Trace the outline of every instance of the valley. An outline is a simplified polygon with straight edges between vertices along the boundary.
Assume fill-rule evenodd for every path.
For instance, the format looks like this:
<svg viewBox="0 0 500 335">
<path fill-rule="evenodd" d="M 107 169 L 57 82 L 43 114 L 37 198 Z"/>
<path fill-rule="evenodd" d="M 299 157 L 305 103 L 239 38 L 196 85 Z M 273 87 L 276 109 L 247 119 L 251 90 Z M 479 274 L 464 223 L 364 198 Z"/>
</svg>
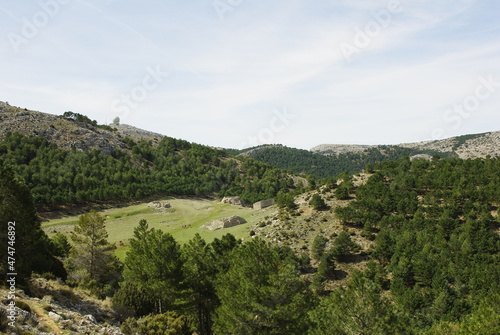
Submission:
<svg viewBox="0 0 500 335">
<path fill-rule="evenodd" d="M 328 147 L 321 154 L 277 145 L 260 147 L 248 152 L 226 151 L 137 129 L 131 126 L 102 126 L 81 114 L 66 112 L 61 117 L 0 105 L 0 215 L 16 221 L 16 250 L 9 250 L 9 257 L 19 256 L 19 262 L 7 264 L 19 274 L 19 288 L 14 299 L 0 300 L 0 313 L 4 316 L 11 303 L 20 317 L 14 327 L 19 332 L 126 334 L 147 333 L 159 323 L 162 328 L 179 327 L 179 334 L 261 333 L 261 320 L 289 334 L 359 333 L 378 328 L 381 334 L 423 334 L 458 334 L 479 333 L 500 324 L 498 309 L 498 245 L 500 161 L 495 150 L 498 132 L 463 136 L 430 145 L 380 146 L 376 148 Z M 263 209 L 253 209 L 248 205 L 272 198 L 275 204 Z M 479 317 L 481 331 L 468 332 Z M 4 242 L 14 233 L 3 228 Z M 359 317 L 366 317 L 366 324 L 352 323 Z M 461 159 L 466 148 L 473 159 Z M 8 329 L 3 316 L 0 331 Z"/>
<path fill-rule="evenodd" d="M 120 207 L 116 207 L 102 210 L 99 213 L 106 218 L 105 224 L 109 236 L 108 241 L 117 245 L 116 255 L 123 261 L 128 247 L 128 240 L 133 237 L 134 229 L 142 218 L 146 220 L 151 228 L 160 229 L 166 233 L 170 233 L 176 240 L 182 244 L 193 238 L 196 233 L 200 234 L 207 242 L 211 242 L 214 238 L 219 238 L 228 233 L 232 234 L 239 239 L 244 239 L 248 237 L 252 226 L 276 210 L 275 206 L 259 210 L 254 210 L 249 207 L 243 207 L 225 204 L 215 200 L 196 198 L 162 198 L 157 201 L 170 203 L 171 208 L 163 209 L 148 208 L 148 202 Z M 50 237 L 58 231 L 68 236 L 78 222 L 79 215 L 69 215 L 61 218 L 49 220 L 42 223 L 42 228 Z M 201 226 L 207 223 L 221 218 L 233 216 L 234 214 L 245 219 L 247 223 L 233 227 L 211 231 Z"/>
</svg>

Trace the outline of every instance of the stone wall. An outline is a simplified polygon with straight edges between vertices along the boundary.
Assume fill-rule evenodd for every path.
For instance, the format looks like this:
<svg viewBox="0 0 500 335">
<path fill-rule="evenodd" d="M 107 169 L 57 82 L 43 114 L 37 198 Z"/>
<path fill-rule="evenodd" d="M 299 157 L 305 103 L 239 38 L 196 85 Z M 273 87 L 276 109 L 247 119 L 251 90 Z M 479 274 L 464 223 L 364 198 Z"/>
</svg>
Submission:
<svg viewBox="0 0 500 335">
<path fill-rule="evenodd" d="M 254 210 L 258 210 L 274 205 L 274 199 L 266 199 L 268 200 L 263 200 L 255 203 L 253 204 L 253 208 Z"/>
</svg>

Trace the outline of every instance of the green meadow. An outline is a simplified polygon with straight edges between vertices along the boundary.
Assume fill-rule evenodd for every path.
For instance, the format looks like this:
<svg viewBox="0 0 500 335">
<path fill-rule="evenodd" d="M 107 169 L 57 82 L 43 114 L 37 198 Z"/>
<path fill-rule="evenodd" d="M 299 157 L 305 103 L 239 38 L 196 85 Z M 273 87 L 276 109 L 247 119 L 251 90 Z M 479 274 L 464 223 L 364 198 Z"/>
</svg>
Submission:
<svg viewBox="0 0 500 335">
<path fill-rule="evenodd" d="M 169 202 L 172 208 L 160 209 L 149 208 L 147 202 L 136 205 L 106 209 L 98 212 L 106 219 L 106 227 L 109 236 L 108 241 L 117 245 L 116 255 L 123 260 L 128 249 L 129 239 L 133 237 L 133 232 L 140 220 L 145 219 L 151 228 L 160 229 L 171 234 L 178 242 L 182 244 L 188 241 L 198 232 L 207 242 L 211 242 L 214 238 L 219 238 L 229 232 L 238 238 L 248 238 L 252 226 L 273 211 L 273 207 L 261 210 L 253 210 L 252 208 L 223 204 L 218 201 L 201 199 L 161 199 L 160 202 Z M 50 237 L 58 231 L 68 235 L 77 223 L 79 216 L 75 215 L 52 220 L 42 223 L 42 227 Z M 247 223 L 234 227 L 211 231 L 201 226 L 212 221 L 233 215 L 237 215 L 245 219 Z"/>
</svg>

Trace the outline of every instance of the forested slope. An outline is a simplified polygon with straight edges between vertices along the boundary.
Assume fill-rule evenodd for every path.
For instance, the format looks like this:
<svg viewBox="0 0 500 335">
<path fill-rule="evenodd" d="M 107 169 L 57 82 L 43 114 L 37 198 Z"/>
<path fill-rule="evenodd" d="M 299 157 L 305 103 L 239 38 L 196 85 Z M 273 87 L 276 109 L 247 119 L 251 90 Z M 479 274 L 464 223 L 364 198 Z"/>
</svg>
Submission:
<svg viewBox="0 0 500 335">
<path fill-rule="evenodd" d="M 346 225 L 362 226 L 367 232 L 376 233 L 376 245 L 370 257 L 381 265 L 383 276 L 372 274 L 372 279 L 389 292 L 395 305 L 407 317 L 415 330 L 430 328 L 429 334 L 443 333 L 444 329 L 456 329 L 450 334 L 494 334 L 500 329 L 499 303 L 500 299 L 500 241 L 498 231 L 498 207 L 500 203 L 500 159 L 452 160 L 440 160 L 436 162 L 403 159 L 397 162 L 380 163 L 375 166 L 377 172 L 357 192 L 356 199 L 347 208 L 338 208 L 336 212 Z"/>
<path fill-rule="evenodd" d="M 30 189 L 37 205 L 81 204 L 86 202 L 133 199 L 148 196 L 183 195 L 188 196 L 239 195 L 248 203 L 275 196 L 279 190 L 286 191 L 295 185 L 285 172 L 271 166 L 249 158 L 233 158 L 218 150 L 181 140 L 165 137 L 154 147 L 151 142 L 126 140 L 126 148 L 131 154 L 115 149 L 112 155 L 103 155 L 99 150 L 85 151 L 61 149 L 41 136 L 28 137 L 18 134 L 9 134 L 0 144 L 0 160 L 15 168 L 17 174 L 23 178 Z"/>
<path fill-rule="evenodd" d="M 306 150 L 291 148 L 279 145 L 274 145 L 248 151 L 248 156 L 271 165 L 297 173 L 302 173 L 312 175 L 319 178 L 324 178 L 335 177 L 345 171 L 354 174 L 362 171 L 367 164 L 372 164 L 377 162 L 397 160 L 406 156 L 410 156 L 418 154 L 440 155 L 444 157 L 450 156 L 452 154 L 429 150 L 423 150 L 393 146 L 380 146 L 367 148 L 359 152 L 350 152 L 334 154 L 328 154 L 328 152 L 323 152 L 323 154 L 316 153 Z"/>
</svg>

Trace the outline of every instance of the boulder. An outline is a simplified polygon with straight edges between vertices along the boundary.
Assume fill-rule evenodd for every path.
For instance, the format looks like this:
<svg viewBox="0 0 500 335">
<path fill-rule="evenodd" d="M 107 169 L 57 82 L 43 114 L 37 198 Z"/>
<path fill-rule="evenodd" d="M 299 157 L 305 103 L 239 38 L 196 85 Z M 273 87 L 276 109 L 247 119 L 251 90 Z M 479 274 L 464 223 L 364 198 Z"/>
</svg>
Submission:
<svg viewBox="0 0 500 335">
<path fill-rule="evenodd" d="M 93 323 L 97 323 L 97 321 L 94 316 L 89 314 L 90 315 L 85 315 L 84 318 Z"/>
<path fill-rule="evenodd" d="M 153 208 L 160 209 L 169 208 L 171 207 L 170 203 L 166 202 L 163 203 L 159 201 L 153 201 L 148 204 L 148 207 Z"/>
<path fill-rule="evenodd" d="M 410 161 L 416 160 L 417 159 L 421 159 L 425 160 L 432 161 L 433 157 L 431 155 L 427 154 L 418 154 L 410 157 Z"/>
<path fill-rule="evenodd" d="M 228 197 L 224 197 L 221 201 L 221 203 L 224 203 L 233 205 L 238 206 L 242 206 L 244 205 L 242 199 L 238 196 L 226 196 Z"/>
<path fill-rule="evenodd" d="M 55 321 L 58 322 L 64 319 L 63 318 L 61 315 L 60 315 L 51 311 L 48 314 L 49 318 L 50 318 Z"/>
<path fill-rule="evenodd" d="M 206 228 L 212 231 L 231 227 L 238 225 L 243 224 L 247 222 L 245 219 L 238 216 L 231 216 L 231 217 L 219 219 L 211 222 L 203 226 Z"/>
</svg>

